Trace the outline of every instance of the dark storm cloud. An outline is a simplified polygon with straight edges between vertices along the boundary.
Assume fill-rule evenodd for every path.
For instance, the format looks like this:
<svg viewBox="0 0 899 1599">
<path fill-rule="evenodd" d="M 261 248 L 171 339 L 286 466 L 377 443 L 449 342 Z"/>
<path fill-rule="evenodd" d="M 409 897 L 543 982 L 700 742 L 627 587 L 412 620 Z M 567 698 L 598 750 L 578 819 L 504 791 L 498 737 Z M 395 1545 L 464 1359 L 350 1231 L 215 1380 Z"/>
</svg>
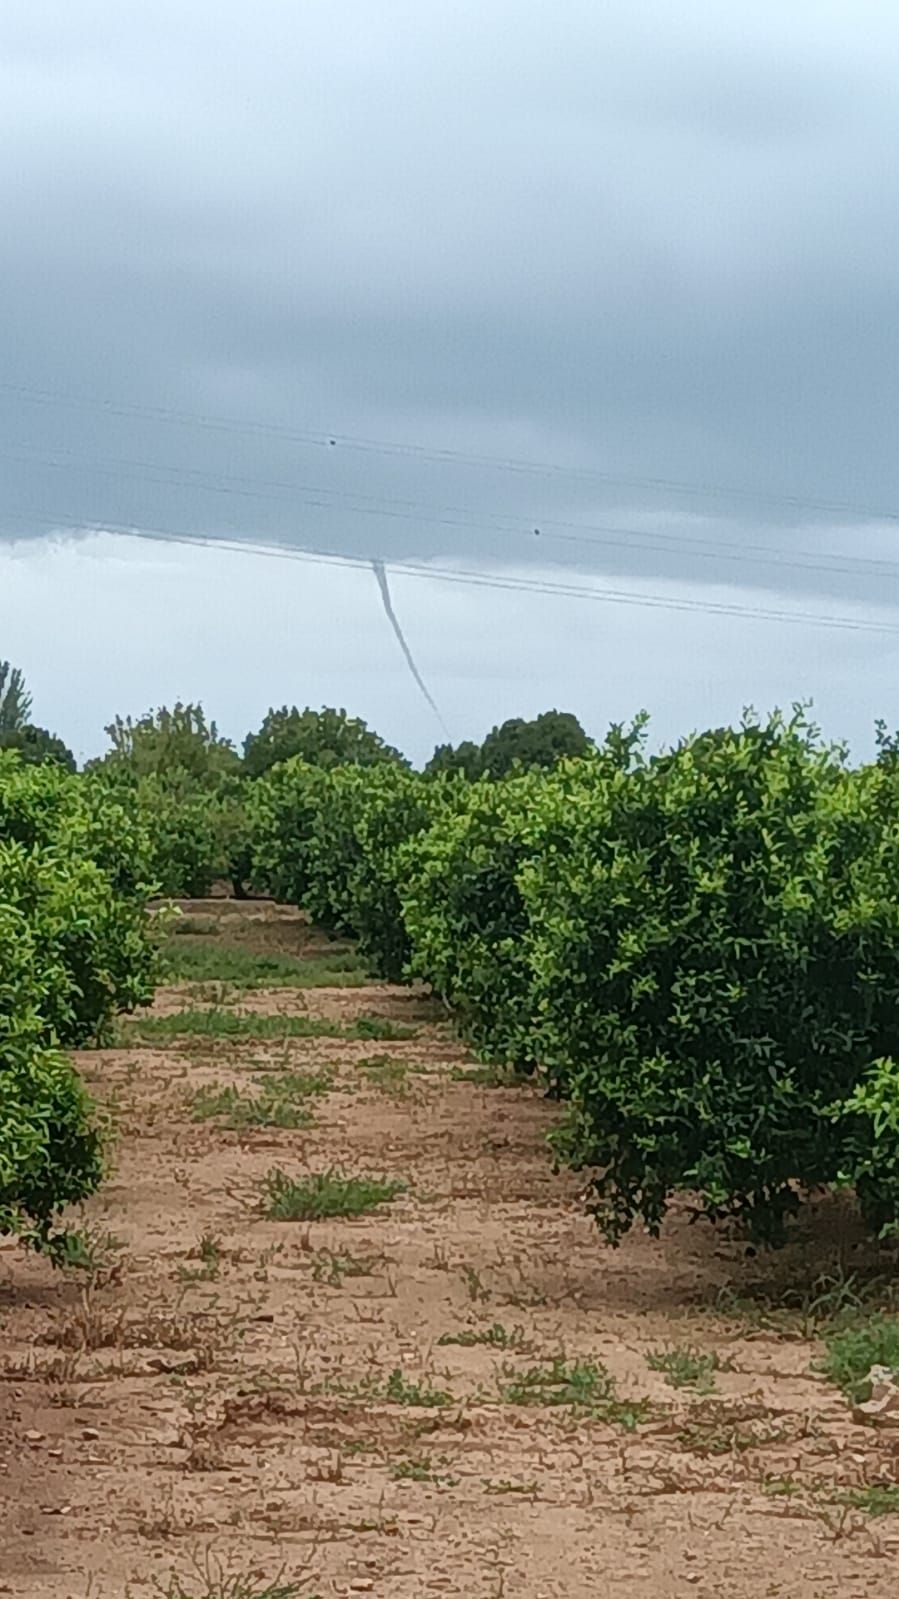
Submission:
<svg viewBox="0 0 899 1599">
<path fill-rule="evenodd" d="M 4 313 L 0 325 L 0 528 L 18 536 L 86 522 L 246 534 L 381 556 L 451 554 L 527 560 L 539 525 L 542 557 L 623 574 L 771 584 L 770 561 L 714 561 L 696 543 L 885 554 L 883 527 L 772 500 L 779 495 L 899 512 L 895 419 L 899 397 L 897 82 L 899 22 L 891 5 L 841 6 L 624 1 L 547 6 L 370 4 L 132 5 L 14 0 L 0 10 L 0 260 Z M 688 493 L 564 472 L 528 474 L 327 443 L 332 435 L 415 442 L 431 450 L 548 462 L 616 477 L 742 488 L 746 495 Z M 778 567 L 781 588 L 884 601 L 884 581 L 860 568 L 823 571 Z M 665 532 L 673 541 L 610 539 L 608 527 Z M 264 424 L 254 429 L 199 427 L 198 416 Z M 551 542 L 563 523 L 600 543 Z"/>
</svg>

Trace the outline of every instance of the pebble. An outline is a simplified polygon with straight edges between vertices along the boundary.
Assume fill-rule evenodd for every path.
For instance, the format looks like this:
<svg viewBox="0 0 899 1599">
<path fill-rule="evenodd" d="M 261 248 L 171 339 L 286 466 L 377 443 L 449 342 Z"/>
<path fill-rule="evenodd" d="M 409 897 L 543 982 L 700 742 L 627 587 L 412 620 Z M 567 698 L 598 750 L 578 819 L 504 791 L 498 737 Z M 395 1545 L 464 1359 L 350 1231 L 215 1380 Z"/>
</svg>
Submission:
<svg viewBox="0 0 899 1599">
<path fill-rule="evenodd" d="M 45 1436 L 41 1431 L 34 1429 L 29 1429 L 24 1432 L 24 1437 L 25 1441 L 31 1444 L 36 1444 L 43 1441 Z"/>
</svg>

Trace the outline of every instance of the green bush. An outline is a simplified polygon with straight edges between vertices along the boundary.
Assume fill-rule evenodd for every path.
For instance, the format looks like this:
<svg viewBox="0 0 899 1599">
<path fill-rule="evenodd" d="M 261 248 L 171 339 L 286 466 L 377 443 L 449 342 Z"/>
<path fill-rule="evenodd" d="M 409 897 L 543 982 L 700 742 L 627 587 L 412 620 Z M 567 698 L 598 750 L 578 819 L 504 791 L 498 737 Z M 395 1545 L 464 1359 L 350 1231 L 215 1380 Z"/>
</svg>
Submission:
<svg viewBox="0 0 899 1599">
<path fill-rule="evenodd" d="M 141 817 L 132 796 L 118 784 L 100 775 L 77 778 L 54 764 L 37 767 L 24 763 L 17 754 L 0 752 L 0 840 L 22 843 L 26 848 L 61 847 L 67 855 L 93 861 L 109 880 L 115 894 L 145 899 L 150 861 L 150 838 L 145 819 Z"/>
<path fill-rule="evenodd" d="M 216 880 L 225 875 L 227 864 L 221 833 L 221 810 L 215 794 L 199 786 L 185 773 L 140 778 L 134 790 L 135 801 L 146 823 L 150 840 L 149 875 L 158 894 L 168 897 L 201 898 L 207 896 Z"/>
<path fill-rule="evenodd" d="M 85 1090 L 59 1045 L 78 1045 L 102 1037 L 115 1013 L 151 999 L 157 951 L 140 878 L 143 835 L 117 797 L 52 765 L 26 766 L 15 756 L 0 756 L 0 1231 L 16 1230 L 42 1247 L 52 1244 L 52 1219 L 63 1206 L 92 1192 L 101 1175 L 101 1145 Z"/>
<path fill-rule="evenodd" d="M 429 781 L 392 761 L 366 768 L 348 763 L 325 771 L 294 759 L 278 765 L 254 784 L 247 804 L 252 834 L 254 875 L 278 897 L 303 907 L 319 925 L 335 935 L 355 937 L 361 956 L 386 977 L 399 981 L 410 953 L 403 923 L 397 881 L 397 851 L 404 842 L 427 826 L 454 785 Z"/>
<path fill-rule="evenodd" d="M 502 1062 L 530 1072 L 536 1060 L 533 973 L 526 938 L 530 914 L 521 892 L 521 874 L 535 849 L 551 858 L 565 847 L 582 791 L 590 792 L 608 776 L 628 769 L 638 757 L 644 720 L 641 716 L 629 729 L 613 725 L 603 745 L 581 759 L 560 762 L 551 772 L 531 771 L 495 783 L 484 778 L 470 785 L 456 785 L 452 807 L 445 807 L 431 828 L 402 851 L 400 866 L 402 916 L 411 947 L 410 971 L 427 981 L 455 1011 L 462 1032 L 485 1060 Z"/>
<path fill-rule="evenodd" d="M 400 981 L 412 954 L 403 918 L 400 890 L 400 850 L 409 840 L 425 831 L 437 815 L 444 815 L 456 784 L 434 783 L 397 765 L 384 764 L 368 771 L 355 767 L 340 767 L 329 774 L 311 830 L 309 853 L 309 891 L 306 903 L 312 917 L 331 930 L 354 938 L 365 961 L 387 980 Z"/>
<path fill-rule="evenodd" d="M 573 714 L 551 710 L 529 720 L 513 718 L 492 729 L 480 746 L 468 740 L 455 747 L 449 744 L 438 745 L 425 770 L 430 775 L 458 773 L 473 781 L 485 776 L 497 780 L 522 772 L 538 769 L 551 769 L 562 760 L 587 754 L 594 746 Z"/>
<path fill-rule="evenodd" d="M 76 771 L 76 762 L 72 753 L 61 739 L 47 730 L 29 723 L 17 728 L 0 732 L 0 749 L 15 750 L 25 764 L 55 764 L 70 772 Z"/>
<path fill-rule="evenodd" d="M 521 829 L 529 810 L 541 801 L 546 785 L 555 779 L 528 775 L 495 784 L 483 779 L 455 789 L 455 805 L 445 807 L 431 827 L 411 840 L 399 853 L 397 880 L 403 928 L 410 945 L 410 973 L 426 980 L 455 1013 L 461 1031 L 484 1059 L 511 1062 L 524 1069 L 532 1065 L 531 978 L 523 941 L 528 921 L 517 880 L 527 852 Z"/>
<path fill-rule="evenodd" d="M 211 786 L 218 778 L 236 772 L 241 761 L 229 740 L 220 735 L 215 721 L 208 721 L 202 705 L 177 701 L 171 709 L 164 706 L 136 718 L 118 716 L 105 728 L 111 747 L 101 759 L 89 763 L 89 769 L 129 773 L 136 778 L 173 774 L 179 777 L 186 775 L 200 786 Z"/>
<path fill-rule="evenodd" d="M 37 1244 L 47 1244 L 54 1215 L 65 1205 L 87 1196 L 99 1182 L 102 1168 L 100 1140 L 92 1122 L 90 1102 L 67 1057 L 48 1040 L 48 1027 L 41 1010 L 53 985 L 67 980 L 64 969 L 47 958 L 22 911 L 6 903 L 3 885 L 0 880 L 0 1233 L 20 1232 Z"/>
<path fill-rule="evenodd" d="M 278 764 L 250 786 L 246 805 L 251 843 L 252 874 L 259 886 L 283 902 L 304 907 L 308 898 L 311 836 L 321 797 L 327 787 L 328 773 L 297 758 Z"/>
<path fill-rule="evenodd" d="M 244 805 L 245 782 L 239 756 L 199 705 L 177 702 L 171 710 L 164 707 L 135 720 L 119 717 L 107 729 L 112 747 L 101 760 L 89 763 L 88 781 L 107 795 L 117 794 L 139 825 L 145 838 L 144 874 L 165 897 L 205 897 L 218 880 L 231 881 L 235 894 L 243 896 L 251 871 L 249 826 Z"/>
<path fill-rule="evenodd" d="M 611 1237 L 619 1236 L 637 1216 L 656 1231 L 674 1189 L 695 1189 L 708 1215 L 739 1214 L 759 1237 L 776 1239 L 801 1187 L 859 1179 L 859 1199 L 878 1227 L 897 1215 L 896 1132 L 857 1092 L 874 1063 L 895 1049 L 899 986 L 899 811 L 894 778 L 881 768 L 847 772 L 842 752 L 823 747 L 798 716 L 697 737 L 636 771 L 606 774 L 563 815 L 542 810 L 531 823 L 533 849 L 518 881 L 529 916 L 528 942 L 541 1065 L 572 1107 L 557 1149 L 572 1165 L 592 1168 L 597 1213 Z M 563 848 L 549 842 L 561 822 L 567 823 Z"/>
<path fill-rule="evenodd" d="M 285 706 L 268 711 L 258 732 L 248 735 L 244 743 L 244 769 L 247 776 L 257 778 L 282 762 L 298 759 L 310 765 L 328 769 L 347 764 L 371 767 L 383 763 L 408 764 L 400 752 L 390 746 L 361 719 L 348 716 L 345 710 L 325 708 L 319 711 Z"/>
</svg>

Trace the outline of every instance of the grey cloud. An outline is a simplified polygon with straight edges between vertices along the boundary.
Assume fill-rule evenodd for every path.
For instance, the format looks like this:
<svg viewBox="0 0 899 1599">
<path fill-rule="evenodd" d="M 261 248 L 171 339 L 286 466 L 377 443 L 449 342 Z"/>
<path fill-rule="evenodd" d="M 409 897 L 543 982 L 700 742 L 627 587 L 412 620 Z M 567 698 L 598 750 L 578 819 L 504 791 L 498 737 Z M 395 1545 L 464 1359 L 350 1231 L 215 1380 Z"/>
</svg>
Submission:
<svg viewBox="0 0 899 1599">
<path fill-rule="evenodd" d="M 665 526 L 674 540 L 695 518 L 724 548 L 765 542 L 785 552 L 824 543 L 839 526 L 849 553 L 882 553 L 875 526 L 772 501 L 779 495 L 899 511 L 894 419 L 899 405 L 899 216 L 894 93 L 899 63 L 899 20 L 889 4 L 867 6 L 865 30 L 843 5 L 700 3 L 679 11 L 664 0 L 533 6 L 287 3 L 126 6 L 34 1 L 0 11 L 0 274 L 7 313 L 0 330 L 0 533 L 37 536 L 53 524 L 108 523 L 277 538 L 383 557 L 433 554 L 520 559 L 535 525 Z M 713 561 L 687 544 L 550 543 L 545 557 L 615 575 L 741 582 L 750 590 L 772 580 L 770 563 Z M 627 487 L 562 472 L 531 476 L 448 460 L 327 446 L 331 433 L 417 442 L 434 450 L 548 461 L 640 480 Z M 818 571 L 780 568 L 784 591 L 883 602 L 899 589 L 865 570 Z M 246 419 L 316 434 L 314 445 L 258 430 L 217 431 L 171 414 Z M 745 488 L 746 495 L 675 494 L 648 479 Z M 24 389 L 121 402 L 122 410 L 37 400 Z"/>
</svg>

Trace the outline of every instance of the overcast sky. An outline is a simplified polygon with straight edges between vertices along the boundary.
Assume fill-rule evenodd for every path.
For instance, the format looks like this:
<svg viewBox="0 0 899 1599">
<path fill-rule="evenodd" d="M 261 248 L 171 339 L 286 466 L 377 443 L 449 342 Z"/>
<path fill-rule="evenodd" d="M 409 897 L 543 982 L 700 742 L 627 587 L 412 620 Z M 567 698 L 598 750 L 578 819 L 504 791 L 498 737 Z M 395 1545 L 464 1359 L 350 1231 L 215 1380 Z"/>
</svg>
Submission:
<svg viewBox="0 0 899 1599">
<path fill-rule="evenodd" d="M 899 109 L 899 11 L 885 2 L 562 0 L 562 4 L 256 1 L 4 0 L 0 14 L 0 648 L 27 669 L 40 717 L 91 754 L 111 713 L 198 694 L 236 737 L 273 701 L 345 702 L 417 755 L 441 733 L 409 678 L 367 571 L 84 536 L 86 529 L 130 529 L 286 543 L 298 548 L 611 590 L 638 605 L 393 576 L 396 608 L 455 738 L 480 733 L 503 716 L 556 704 L 580 710 L 595 730 L 647 704 L 666 736 L 740 710 L 813 694 L 826 729 L 865 748 L 876 714 L 894 720 L 899 629 Z M 703 608 L 782 611 L 777 623 Z M 825 631 L 798 616 L 855 623 Z"/>
</svg>

